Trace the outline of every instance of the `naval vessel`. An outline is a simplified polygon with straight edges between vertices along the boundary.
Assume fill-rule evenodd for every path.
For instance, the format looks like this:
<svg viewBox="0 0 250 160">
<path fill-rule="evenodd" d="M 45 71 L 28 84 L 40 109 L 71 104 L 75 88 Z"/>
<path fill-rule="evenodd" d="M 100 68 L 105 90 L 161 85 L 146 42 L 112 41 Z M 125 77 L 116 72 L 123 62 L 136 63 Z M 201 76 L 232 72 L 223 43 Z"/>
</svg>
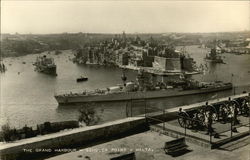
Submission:
<svg viewBox="0 0 250 160">
<path fill-rule="evenodd" d="M 150 99 L 168 97 L 175 97 L 187 95 L 203 94 L 206 93 L 215 92 L 232 89 L 233 87 L 232 83 L 225 83 L 220 81 L 210 82 L 200 82 L 192 80 L 182 79 L 182 81 L 177 81 L 165 83 L 161 82 L 149 82 L 146 77 L 141 76 L 137 76 L 136 82 L 125 82 L 126 78 L 122 76 L 124 83 L 119 85 L 110 87 L 103 89 L 98 89 L 91 91 L 85 91 L 73 93 L 73 91 L 67 92 L 60 92 L 55 94 L 55 98 L 59 104 L 69 104 L 91 102 L 100 102 L 117 101 L 121 101 L 139 99 Z"/>
<path fill-rule="evenodd" d="M 37 57 L 36 61 L 33 65 L 35 66 L 35 71 L 47 74 L 53 75 L 57 75 L 56 70 L 57 67 L 56 66 L 54 62 L 54 59 L 52 58 L 50 58 L 45 55 L 43 56 L 41 56 Z"/>
<path fill-rule="evenodd" d="M 209 54 L 210 55 L 206 55 L 205 59 L 207 62 L 218 63 L 224 63 L 221 57 L 217 55 L 217 52 L 215 48 L 213 48 L 213 50 L 212 48 Z"/>
</svg>

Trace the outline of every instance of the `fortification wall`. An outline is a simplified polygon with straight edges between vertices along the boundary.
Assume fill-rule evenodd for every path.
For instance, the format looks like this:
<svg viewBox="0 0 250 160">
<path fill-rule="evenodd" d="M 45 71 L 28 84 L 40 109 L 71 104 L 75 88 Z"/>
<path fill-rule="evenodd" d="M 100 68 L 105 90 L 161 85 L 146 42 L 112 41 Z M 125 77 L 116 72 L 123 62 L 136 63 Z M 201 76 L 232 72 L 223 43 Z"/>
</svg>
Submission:
<svg viewBox="0 0 250 160">
<path fill-rule="evenodd" d="M 3 144 L 0 147 L 0 159 L 5 160 L 13 160 L 17 159 L 21 157 L 26 157 L 30 155 L 35 156 L 37 150 L 42 149 L 60 149 L 71 146 L 75 146 L 79 145 L 83 146 L 87 144 L 95 143 L 99 141 L 122 135 L 123 134 L 130 134 L 138 132 L 147 130 L 148 126 L 146 125 L 144 117 L 135 117 L 133 118 L 128 118 L 107 123 L 99 125 L 81 128 L 75 129 L 69 131 L 61 132 L 56 133 L 22 140 L 16 142 Z M 33 151 L 31 152 L 25 152 L 24 149 Z"/>
</svg>

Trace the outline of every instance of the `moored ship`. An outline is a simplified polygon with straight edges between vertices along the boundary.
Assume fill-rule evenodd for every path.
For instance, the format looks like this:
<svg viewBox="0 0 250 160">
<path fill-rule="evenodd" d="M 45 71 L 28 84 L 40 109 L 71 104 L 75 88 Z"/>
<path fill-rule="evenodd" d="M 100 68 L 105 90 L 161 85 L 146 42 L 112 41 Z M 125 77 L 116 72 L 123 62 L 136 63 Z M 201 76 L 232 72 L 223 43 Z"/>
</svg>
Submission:
<svg viewBox="0 0 250 160">
<path fill-rule="evenodd" d="M 211 50 L 209 54 L 210 55 L 206 55 L 205 60 L 209 62 L 216 63 L 224 63 L 221 57 L 217 55 L 216 49 L 215 48 L 211 49 Z"/>
<path fill-rule="evenodd" d="M 219 91 L 232 89 L 232 84 L 230 83 L 213 83 L 215 84 L 210 84 L 205 87 L 195 89 L 191 89 L 185 90 L 178 88 L 171 88 L 163 90 L 145 91 L 124 91 L 124 89 L 119 87 L 116 91 L 110 91 L 109 89 L 105 90 L 96 90 L 91 92 L 87 92 L 85 91 L 82 93 L 70 93 L 66 94 L 56 95 L 55 96 L 56 99 L 59 104 L 82 103 L 87 102 L 96 102 L 119 101 L 135 99 L 152 99 L 156 98 L 173 97 L 188 95 L 200 94 L 205 93 L 215 92 Z M 109 87 L 113 90 L 118 87 Z"/>
<path fill-rule="evenodd" d="M 186 78 L 182 77 L 182 79 L 178 81 L 174 81 L 166 83 L 161 82 L 157 82 L 142 75 L 143 74 L 138 74 L 136 82 L 125 82 L 126 78 L 122 77 L 124 83 L 116 86 L 105 88 L 107 89 L 97 89 L 93 91 L 84 91 L 80 93 L 74 93 L 72 92 L 55 94 L 55 98 L 59 104 L 71 104 L 76 103 L 97 102 L 120 101 L 135 99 L 151 99 L 169 97 L 175 97 L 187 95 L 190 95 L 206 93 L 215 92 L 232 89 L 232 83 L 224 83 L 220 81 L 212 82 L 199 82 L 191 80 L 187 80 Z"/>
<path fill-rule="evenodd" d="M 35 66 L 35 71 L 36 71 L 47 74 L 53 75 L 57 75 L 56 70 L 56 66 L 54 62 L 54 59 L 53 58 L 49 58 L 45 55 L 43 56 L 41 56 L 37 57 L 36 61 L 33 65 Z"/>
</svg>

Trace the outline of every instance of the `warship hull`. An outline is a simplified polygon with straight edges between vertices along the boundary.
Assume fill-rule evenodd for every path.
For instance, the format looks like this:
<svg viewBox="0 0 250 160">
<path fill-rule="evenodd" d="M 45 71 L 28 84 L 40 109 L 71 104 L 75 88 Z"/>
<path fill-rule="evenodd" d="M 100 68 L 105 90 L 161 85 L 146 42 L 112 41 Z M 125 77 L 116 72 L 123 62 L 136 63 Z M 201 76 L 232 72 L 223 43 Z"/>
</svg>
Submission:
<svg viewBox="0 0 250 160">
<path fill-rule="evenodd" d="M 229 83 L 224 85 L 223 86 L 197 89 L 186 90 L 178 89 L 171 89 L 152 91 L 146 91 L 126 92 L 118 92 L 105 94 L 87 95 L 76 94 L 68 95 L 55 95 L 55 98 L 59 104 L 72 104 L 76 103 L 97 102 L 103 102 L 118 101 L 122 101 L 134 99 L 152 99 L 168 97 L 175 97 L 189 95 L 201 94 L 215 92 L 232 89 L 232 85 L 233 84 Z"/>
</svg>

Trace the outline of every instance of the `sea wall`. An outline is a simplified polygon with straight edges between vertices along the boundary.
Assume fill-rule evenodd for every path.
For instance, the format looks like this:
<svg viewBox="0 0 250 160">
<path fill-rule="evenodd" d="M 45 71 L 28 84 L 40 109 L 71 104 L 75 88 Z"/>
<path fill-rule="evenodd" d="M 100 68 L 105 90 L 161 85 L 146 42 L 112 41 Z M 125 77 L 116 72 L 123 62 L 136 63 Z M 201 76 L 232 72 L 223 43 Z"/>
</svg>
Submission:
<svg viewBox="0 0 250 160">
<path fill-rule="evenodd" d="M 51 153 L 55 149 L 70 148 L 81 145 L 82 146 L 87 145 L 91 145 L 91 143 L 97 143 L 103 140 L 130 134 L 141 132 L 148 130 L 148 126 L 146 125 L 144 117 L 135 117 L 133 118 L 128 118 L 107 123 L 99 125 L 81 128 L 56 133 L 27 139 L 22 140 L 11 143 L 1 144 L 0 147 L 0 152 L 1 160 L 9 160 L 22 159 L 26 158 L 31 159 L 29 156 L 35 157 L 42 154 L 40 149 L 47 150 L 44 152 L 48 152 L 52 149 Z"/>
<path fill-rule="evenodd" d="M 152 113 L 148 113 L 145 119 L 145 115 L 141 115 L 137 117 L 132 117 L 114 121 L 103 124 L 81 128 L 73 129 L 68 131 L 64 131 L 47 135 L 25 139 L 11 143 L 0 144 L 0 159 L 3 160 L 27 159 L 31 159 L 43 153 L 48 155 L 47 151 L 46 153 L 40 152 L 36 153 L 36 149 L 60 149 L 75 148 L 80 145 L 82 148 L 100 143 L 114 139 L 123 137 L 145 131 L 149 130 L 148 121 L 150 121 L 150 124 L 155 123 L 162 123 L 158 120 L 164 121 L 168 121 L 176 118 L 179 108 L 186 110 L 198 108 L 207 102 L 201 102 L 194 104 L 181 106 Z M 229 97 L 227 97 L 207 101 L 208 104 L 215 103 L 228 100 Z M 247 92 L 246 94 L 236 95 L 230 97 L 232 99 L 241 97 L 250 96 Z M 26 149 L 27 151 L 23 150 Z"/>
</svg>

